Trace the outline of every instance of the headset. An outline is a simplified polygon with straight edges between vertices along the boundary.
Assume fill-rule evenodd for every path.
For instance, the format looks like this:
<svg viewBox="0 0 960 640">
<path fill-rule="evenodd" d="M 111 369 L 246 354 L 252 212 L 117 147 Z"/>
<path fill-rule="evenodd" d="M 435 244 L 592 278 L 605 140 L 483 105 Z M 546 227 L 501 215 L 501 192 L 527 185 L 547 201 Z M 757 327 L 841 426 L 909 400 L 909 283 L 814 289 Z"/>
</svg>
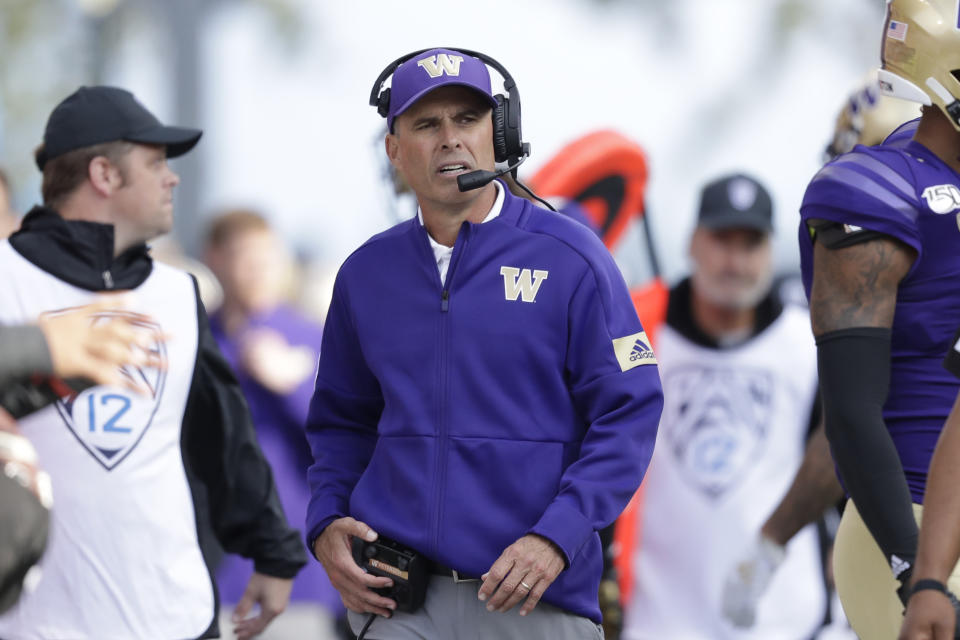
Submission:
<svg viewBox="0 0 960 640">
<path fill-rule="evenodd" d="M 493 58 L 478 52 L 455 47 L 445 48 L 477 58 L 497 71 L 503 77 L 506 96 L 499 94 L 494 96 L 498 106 L 493 110 L 493 139 L 496 162 L 506 162 L 511 165 L 525 155 L 529 155 L 529 144 L 522 142 L 520 97 L 516 87 L 516 83 L 506 68 Z M 401 64 L 419 55 L 436 48 L 429 48 L 416 51 L 405 55 L 390 63 L 379 75 L 372 88 L 369 100 L 370 105 L 376 107 L 379 114 L 386 119 L 389 110 L 391 89 L 382 87 L 385 82 Z"/>
</svg>

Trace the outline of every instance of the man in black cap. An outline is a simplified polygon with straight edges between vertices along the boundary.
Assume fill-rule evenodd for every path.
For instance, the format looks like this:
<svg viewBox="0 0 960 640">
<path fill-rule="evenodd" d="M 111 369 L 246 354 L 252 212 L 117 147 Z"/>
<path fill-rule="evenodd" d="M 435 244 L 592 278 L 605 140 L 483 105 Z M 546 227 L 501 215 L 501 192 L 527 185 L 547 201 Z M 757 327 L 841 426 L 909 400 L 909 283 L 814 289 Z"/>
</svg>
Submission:
<svg viewBox="0 0 960 640">
<path fill-rule="evenodd" d="M 771 254 L 772 200 L 765 188 L 751 176 L 736 173 L 713 181 L 702 190 L 697 224 L 689 245 L 693 273 L 670 291 L 666 323 L 660 330 L 657 344 L 665 401 L 656 448 L 646 480 L 635 584 L 626 613 L 625 639 L 690 637 L 729 638 L 810 637 L 824 618 L 826 600 L 815 528 L 806 526 L 786 548 L 785 543 L 797 529 L 781 537 L 781 529 L 757 533 L 789 488 L 803 460 L 817 389 L 816 352 L 805 309 L 783 304 L 771 288 L 773 277 Z M 735 563 L 749 553 L 758 558 L 752 566 L 757 578 L 746 597 L 732 604 L 724 600 L 725 578 Z M 754 628 L 749 632 L 735 629 L 729 620 L 733 604 L 742 604 L 736 625 Z"/>
<path fill-rule="evenodd" d="M 215 344 L 194 281 L 190 275 L 152 260 L 146 242 L 172 229 L 174 188 L 180 181 L 166 160 L 189 151 L 201 137 L 201 131 L 164 126 L 127 91 L 110 87 L 82 87 L 59 104 L 51 115 L 35 159 L 43 174 L 43 204 L 24 217 L 21 230 L 0 244 L 0 325 L 23 324 L 88 303 L 102 290 L 127 290 L 126 309 L 105 311 L 92 322 L 124 316 L 139 333 L 136 343 L 152 357 L 122 368 L 123 375 L 145 390 L 135 394 L 124 385 L 94 385 L 20 420 L 21 432 L 31 440 L 51 478 L 57 503 L 40 582 L 0 619 L 0 638 L 218 638 L 216 592 L 210 571 L 215 540 L 226 549 L 252 559 L 256 570 L 234 615 L 238 638 L 255 636 L 287 605 L 293 577 L 306 561 L 298 533 L 286 523 L 269 468 L 257 443 L 242 392 Z M 255 603 L 261 613 L 247 619 Z"/>
</svg>

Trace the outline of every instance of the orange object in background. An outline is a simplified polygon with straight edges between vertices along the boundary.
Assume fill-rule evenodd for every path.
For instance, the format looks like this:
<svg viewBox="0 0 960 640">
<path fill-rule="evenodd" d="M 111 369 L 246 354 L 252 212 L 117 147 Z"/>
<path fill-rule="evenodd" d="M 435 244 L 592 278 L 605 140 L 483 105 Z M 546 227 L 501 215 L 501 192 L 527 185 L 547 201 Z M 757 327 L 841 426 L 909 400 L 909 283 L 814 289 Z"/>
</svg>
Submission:
<svg viewBox="0 0 960 640">
<path fill-rule="evenodd" d="M 666 318 L 669 290 L 660 277 L 656 276 L 653 280 L 644 285 L 632 288 L 630 294 L 639 318 L 648 337 L 655 347 L 659 327 L 665 322 Z"/>
<path fill-rule="evenodd" d="M 615 247 L 632 219 L 644 215 L 644 199 L 648 173 L 646 155 L 640 146 L 614 131 L 604 130 L 588 134 L 566 145 L 529 180 L 532 189 L 544 198 L 559 197 L 576 201 L 587 212 L 609 250 Z"/>
<path fill-rule="evenodd" d="M 645 226 L 646 250 L 653 276 L 649 281 L 632 286 L 630 293 L 639 318 L 651 342 L 655 344 L 659 327 L 666 321 L 668 289 L 662 279 L 646 216 L 645 196 L 648 174 L 646 155 L 639 145 L 614 131 L 602 130 L 586 135 L 566 145 L 529 180 L 531 188 L 544 198 L 563 198 L 577 203 L 586 213 L 609 250 L 616 248 L 632 221 Z M 617 571 L 621 603 L 625 605 L 629 600 L 633 582 L 633 559 L 640 537 L 640 517 L 643 489 L 642 484 L 614 525 L 614 565 Z"/>
</svg>

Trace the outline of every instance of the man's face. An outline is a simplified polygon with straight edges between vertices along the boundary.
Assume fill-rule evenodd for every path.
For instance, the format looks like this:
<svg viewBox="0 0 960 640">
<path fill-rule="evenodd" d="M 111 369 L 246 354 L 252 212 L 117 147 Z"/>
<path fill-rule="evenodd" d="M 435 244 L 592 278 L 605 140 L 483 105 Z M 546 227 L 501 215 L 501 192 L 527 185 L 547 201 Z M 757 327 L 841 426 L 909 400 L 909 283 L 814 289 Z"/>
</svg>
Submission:
<svg viewBox="0 0 960 640">
<path fill-rule="evenodd" d="M 772 279 L 770 235 L 766 232 L 750 229 L 712 230 L 698 226 L 691 241 L 690 254 L 694 263 L 692 282 L 696 293 L 718 306 L 733 310 L 749 309 L 754 307 L 768 291 Z"/>
<path fill-rule="evenodd" d="M 289 275 L 289 259 L 277 235 L 268 229 L 253 229 L 234 232 L 221 246 L 209 252 L 208 262 L 223 286 L 225 299 L 248 312 L 268 311 L 278 305 L 283 299 Z"/>
<path fill-rule="evenodd" d="M 118 222 L 127 225 L 131 235 L 140 241 L 146 241 L 169 232 L 173 223 L 173 189 L 179 182 L 179 176 L 168 167 L 165 146 L 136 144 L 123 158 L 118 169 L 122 174 L 124 183 L 114 194 Z"/>
<path fill-rule="evenodd" d="M 494 157 L 491 107 L 475 90 L 459 86 L 445 86 L 430 92 L 394 120 L 394 133 L 387 135 L 385 143 L 388 156 L 392 164 L 416 194 L 420 203 L 439 207 L 462 205 L 478 197 L 480 191 L 459 192 L 456 176 L 475 170 L 494 170 Z"/>
</svg>

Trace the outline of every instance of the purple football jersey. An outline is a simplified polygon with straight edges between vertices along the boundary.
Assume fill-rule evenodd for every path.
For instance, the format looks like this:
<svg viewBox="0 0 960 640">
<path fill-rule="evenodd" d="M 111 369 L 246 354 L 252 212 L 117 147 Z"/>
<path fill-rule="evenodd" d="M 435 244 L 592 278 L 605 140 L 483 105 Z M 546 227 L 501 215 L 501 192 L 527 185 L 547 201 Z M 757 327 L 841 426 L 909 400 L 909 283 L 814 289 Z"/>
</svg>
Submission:
<svg viewBox="0 0 960 640">
<path fill-rule="evenodd" d="M 806 221 L 820 218 L 882 233 L 900 240 L 916 250 L 917 258 L 899 287 L 892 329 L 890 390 L 884 408 L 884 419 L 898 450 L 915 503 L 922 503 L 929 462 L 940 431 L 956 397 L 960 383 L 941 366 L 960 316 L 960 176 L 922 145 L 903 136 L 915 123 L 904 124 L 881 145 L 873 147 L 858 146 L 824 166 L 810 182 L 801 207 L 800 246 L 802 276 L 809 299 L 812 278 L 813 243 Z"/>
<path fill-rule="evenodd" d="M 919 125 L 920 118 L 916 118 L 900 125 L 886 137 L 883 143 L 883 147 L 905 148 L 911 141 Z"/>
<path fill-rule="evenodd" d="M 958 330 L 951 341 L 951 346 L 944 360 L 944 367 L 955 376 L 960 378 L 960 330 Z"/>
</svg>

